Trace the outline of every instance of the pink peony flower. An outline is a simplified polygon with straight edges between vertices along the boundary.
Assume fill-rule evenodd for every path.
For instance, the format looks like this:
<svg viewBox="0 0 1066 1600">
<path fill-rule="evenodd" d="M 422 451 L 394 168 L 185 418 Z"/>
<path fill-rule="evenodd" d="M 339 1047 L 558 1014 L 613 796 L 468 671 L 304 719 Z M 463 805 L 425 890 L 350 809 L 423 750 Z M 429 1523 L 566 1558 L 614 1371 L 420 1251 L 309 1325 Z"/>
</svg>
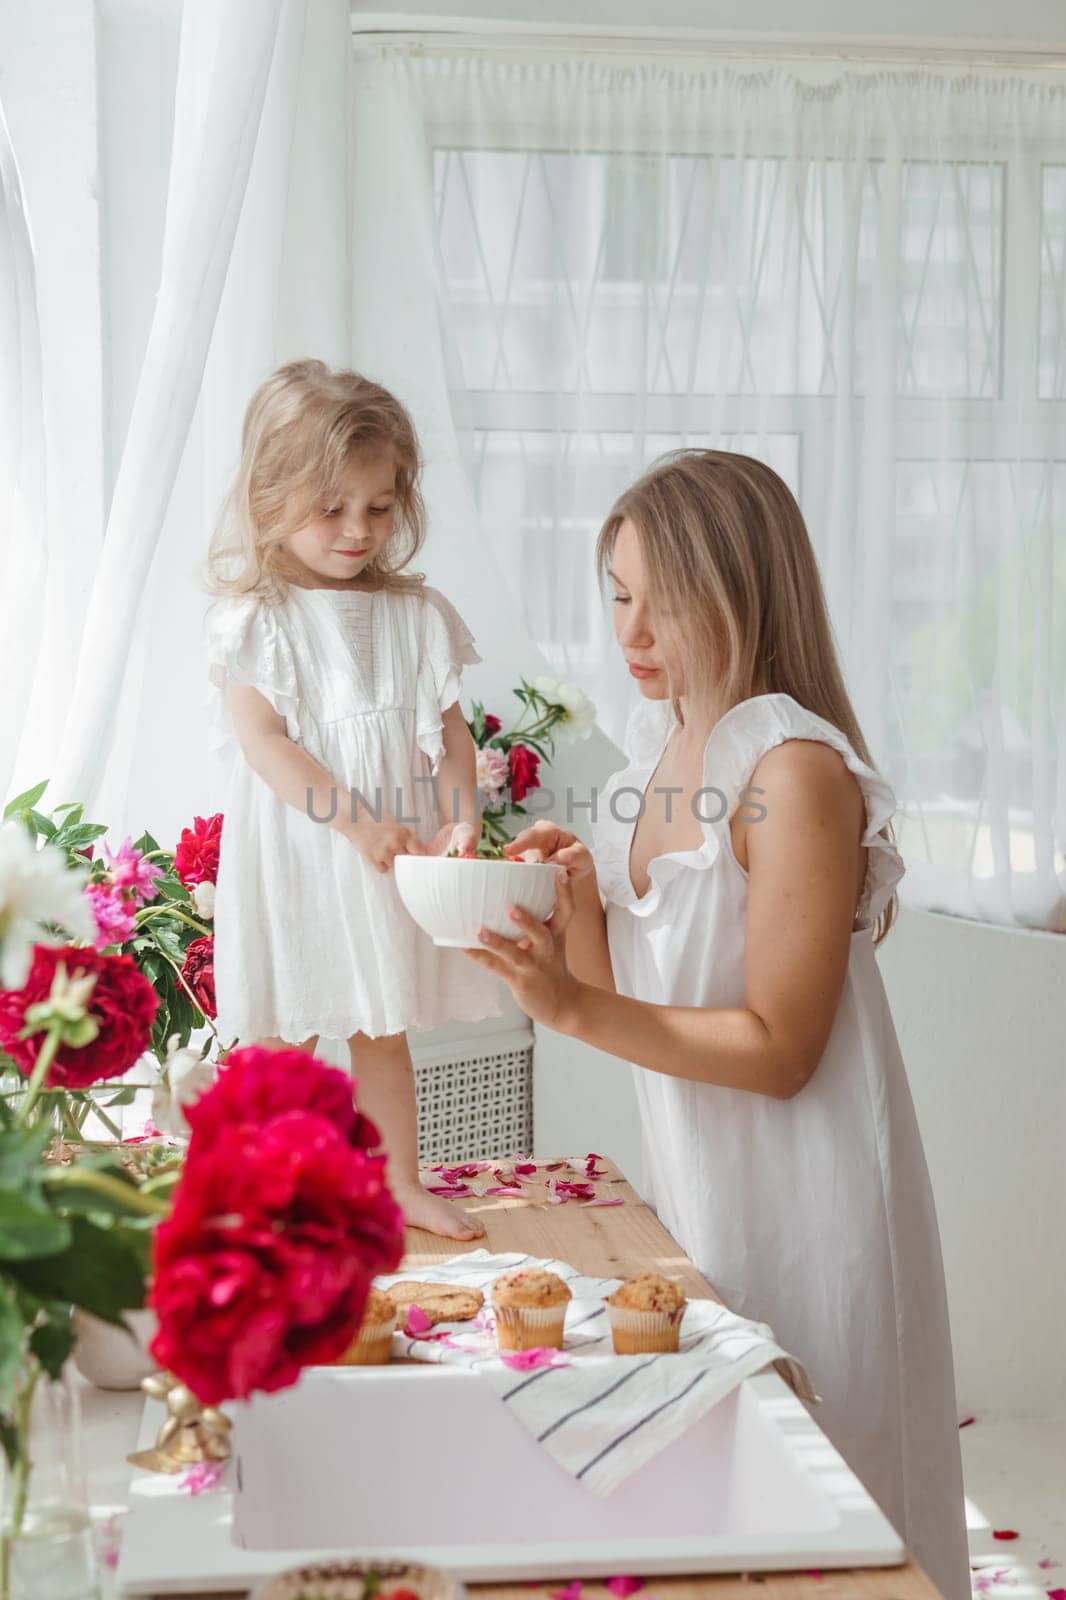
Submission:
<svg viewBox="0 0 1066 1600">
<path fill-rule="evenodd" d="M 89 885 L 85 891 L 95 921 L 97 932 L 93 944 L 98 951 L 110 945 L 123 943 L 132 937 L 136 927 L 135 920 L 136 902 L 121 889 L 110 883 L 102 882 Z"/>
<path fill-rule="evenodd" d="M 108 846 L 104 846 L 111 882 L 117 888 L 127 890 L 138 905 L 155 898 L 157 882 L 165 876 L 163 870 L 156 864 L 145 860 L 143 852 L 134 848 L 128 837 L 120 846 L 118 852 L 113 854 Z"/>
<path fill-rule="evenodd" d="M 494 749 L 481 749 L 477 755 L 477 786 L 490 804 L 497 802 L 510 779 L 509 765 L 505 754 Z"/>
</svg>

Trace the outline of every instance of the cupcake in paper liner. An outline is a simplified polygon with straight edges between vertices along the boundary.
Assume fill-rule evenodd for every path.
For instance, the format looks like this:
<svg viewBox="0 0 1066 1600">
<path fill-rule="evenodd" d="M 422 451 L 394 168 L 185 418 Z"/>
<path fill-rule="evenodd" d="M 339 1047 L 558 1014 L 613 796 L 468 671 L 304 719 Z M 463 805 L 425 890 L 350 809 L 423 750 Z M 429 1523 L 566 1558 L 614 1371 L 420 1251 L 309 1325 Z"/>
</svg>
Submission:
<svg viewBox="0 0 1066 1600">
<path fill-rule="evenodd" d="M 685 1295 L 677 1284 L 659 1273 L 641 1273 L 625 1282 L 606 1299 L 615 1353 L 622 1355 L 677 1352 L 679 1345 L 680 1330 L 686 1302 Z"/>
<path fill-rule="evenodd" d="M 565 1282 L 554 1273 L 539 1268 L 518 1268 L 505 1273 L 495 1280 L 491 1293 L 494 1308 L 498 1349 L 505 1351 L 521 1351 L 540 1348 L 563 1349 L 566 1311 L 571 1298 L 571 1291 Z"/>
<path fill-rule="evenodd" d="M 390 1361 L 393 1334 L 396 1326 L 396 1307 L 382 1292 L 372 1287 L 369 1292 L 362 1322 L 354 1340 L 337 1363 L 341 1365 L 380 1365 Z"/>
</svg>

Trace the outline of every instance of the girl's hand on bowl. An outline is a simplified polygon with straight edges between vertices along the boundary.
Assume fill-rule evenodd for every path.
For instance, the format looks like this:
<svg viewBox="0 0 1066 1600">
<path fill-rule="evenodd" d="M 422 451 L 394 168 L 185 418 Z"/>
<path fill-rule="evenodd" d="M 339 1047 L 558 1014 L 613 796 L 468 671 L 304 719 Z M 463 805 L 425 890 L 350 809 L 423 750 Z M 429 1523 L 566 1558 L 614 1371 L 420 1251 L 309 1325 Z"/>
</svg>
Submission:
<svg viewBox="0 0 1066 1600">
<path fill-rule="evenodd" d="M 454 851 L 460 856 L 471 853 L 476 853 L 480 835 L 480 828 L 473 823 L 462 822 L 454 824 L 445 824 L 430 841 L 427 852 L 432 855 L 447 855 Z"/>
<path fill-rule="evenodd" d="M 594 859 L 589 849 L 574 834 L 547 820 L 543 819 L 518 833 L 506 847 L 507 857 L 516 858 L 526 850 L 535 849 L 539 850 L 545 863 L 565 868 L 571 885 L 595 872 Z"/>
<path fill-rule="evenodd" d="M 426 846 L 411 829 L 390 818 L 384 817 L 379 821 L 364 817 L 348 831 L 347 837 L 367 862 L 381 872 L 389 871 L 396 857 L 402 854 L 423 855 L 427 853 Z"/>
</svg>

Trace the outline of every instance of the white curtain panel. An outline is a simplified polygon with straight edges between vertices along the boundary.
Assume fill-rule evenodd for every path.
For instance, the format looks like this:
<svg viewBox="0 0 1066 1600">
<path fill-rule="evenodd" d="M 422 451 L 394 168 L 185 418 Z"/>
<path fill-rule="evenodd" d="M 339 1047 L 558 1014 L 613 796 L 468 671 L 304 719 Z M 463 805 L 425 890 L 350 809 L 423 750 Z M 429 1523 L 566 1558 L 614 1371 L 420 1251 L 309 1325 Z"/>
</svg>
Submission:
<svg viewBox="0 0 1066 1600">
<path fill-rule="evenodd" d="M 481 516 L 532 636 L 556 669 L 594 695 L 607 733 L 618 739 L 632 697 L 592 575 L 594 535 L 617 493 L 660 453 L 680 445 L 734 448 L 767 460 L 797 492 L 820 562 L 850 689 L 870 745 L 900 795 L 910 903 L 1004 923 L 1064 927 L 1066 796 L 1066 89 L 1012 73 L 701 68 L 389 51 L 361 64 L 364 91 L 413 121 L 375 178 L 378 191 L 432 189 L 436 280 L 423 293 L 439 303 L 450 359 L 449 386 Z"/>
<path fill-rule="evenodd" d="M 45 536 L 47 476 L 40 333 L 33 246 L 18 167 L 3 110 L 0 105 L 0 573 L 0 796 L 7 790 L 24 735 L 24 719 L 37 674 L 37 664 L 47 644 L 43 631 L 49 575 Z M 48 704 L 36 701 L 34 728 L 50 723 L 53 735 L 62 715 L 57 676 L 52 681 Z"/>
<path fill-rule="evenodd" d="M 155 305 L 99 560 L 69 559 L 61 518 L 46 515 L 37 427 L 32 326 L 32 252 L 21 234 L 10 159 L 4 159 L 4 242 L 0 246 L 0 315 L 4 338 L 0 491 L 15 483 L 23 517 L 5 546 L 3 599 L 21 634 L 5 630 L 3 662 L 34 661 L 15 640 L 55 639 L 56 647 L 36 651 L 35 700 L 5 693 L 4 778 L 7 793 L 50 776 L 47 805 L 78 798 L 119 837 L 148 828 L 164 841 L 217 801 L 219 774 L 209 765 L 200 623 L 207 600 L 201 569 L 215 513 L 238 459 L 242 413 L 254 387 L 278 362 L 305 353 L 345 362 L 351 342 L 350 24 L 344 0 L 184 0 L 160 281 L 140 286 Z M 105 169 L 101 201 L 104 232 L 121 249 L 110 215 Z M 117 382 L 115 345 L 104 351 L 105 384 Z M 22 366 L 5 358 L 15 328 Z M 37 707 L 57 705 L 50 719 Z"/>
</svg>

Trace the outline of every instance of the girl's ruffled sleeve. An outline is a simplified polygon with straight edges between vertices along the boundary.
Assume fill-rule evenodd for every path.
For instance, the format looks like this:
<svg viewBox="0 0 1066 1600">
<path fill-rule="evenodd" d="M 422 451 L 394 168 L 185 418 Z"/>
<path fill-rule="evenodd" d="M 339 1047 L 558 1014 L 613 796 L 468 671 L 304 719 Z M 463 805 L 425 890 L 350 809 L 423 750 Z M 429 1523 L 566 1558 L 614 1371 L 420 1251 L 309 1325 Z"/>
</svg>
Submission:
<svg viewBox="0 0 1066 1600">
<path fill-rule="evenodd" d="M 430 759 L 435 774 L 443 754 L 443 712 L 458 700 L 461 692 L 463 666 L 479 663 L 482 659 L 475 647 L 472 634 L 454 606 L 437 590 L 426 586 L 423 591 L 419 647 L 416 742 Z"/>
<path fill-rule="evenodd" d="M 300 734 L 298 685 L 294 655 L 288 638 L 279 620 L 276 608 L 251 595 L 222 598 L 211 605 L 205 617 L 204 632 L 210 688 L 211 720 L 211 745 L 214 750 L 230 753 L 237 743 L 226 699 L 226 684 L 230 682 L 256 688 L 285 720 L 289 737 L 297 740 Z"/>
</svg>

